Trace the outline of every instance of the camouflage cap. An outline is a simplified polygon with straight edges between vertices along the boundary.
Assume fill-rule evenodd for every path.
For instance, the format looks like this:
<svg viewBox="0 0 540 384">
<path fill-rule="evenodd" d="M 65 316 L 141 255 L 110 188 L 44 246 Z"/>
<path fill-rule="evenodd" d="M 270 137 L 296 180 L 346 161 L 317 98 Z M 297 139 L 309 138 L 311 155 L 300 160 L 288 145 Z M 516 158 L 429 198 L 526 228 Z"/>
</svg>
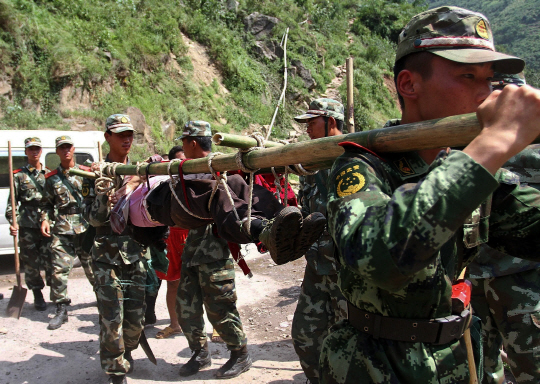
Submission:
<svg viewBox="0 0 540 384">
<path fill-rule="evenodd" d="M 42 145 L 41 140 L 37 137 L 28 137 L 30 138 L 26 138 L 24 141 L 25 148 L 28 148 L 32 146 L 42 147 Z"/>
<path fill-rule="evenodd" d="M 56 148 L 64 144 L 69 144 L 74 145 L 74 143 L 70 137 L 68 136 L 59 136 L 61 137 L 57 137 L 55 141 L 56 145 Z"/>
<path fill-rule="evenodd" d="M 506 85 L 511 84 L 518 86 L 526 85 L 526 81 L 522 74 L 503 74 L 496 72 L 495 73 L 492 79 L 492 86 L 494 90 L 499 90 L 503 89 Z"/>
<path fill-rule="evenodd" d="M 183 134 L 175 140 L 180 140 L 186 137 L 211 137 L 212 135 L 210 123 L 203 121 L 190 121 L 185 124 Z"/>
<path fill-rule="evenodd" d="M 321 116 L 328 116 L 333 117 L 337 120 L 344 121 L 344 109 L 343 104 L 335 100 L 326 98 L 320 98 L 312 101 L 309 106 L 309 110 L 305 114 L 298 116 L 294 118 L 297 122 L 304 123 L 313 118 Z"/>
<path fill-rule="evenodd" d="M 126 131 L 135 131 L 132 124 L 129 116 L 125 114 L 113 114 L 107 118 L 105 125 L 106 129 L 114 133 L 120 133 Z"/>
<path fill-rule="evenodd" d="M 484 15 L 461 8 L 448 6 L 443 6 L 426 11 L 417 15 L 404 27 L 399 36 L 396 57 L 396 61 L 412 53 L 426 51 L 455 62 L 473 64 L 493 62 L 494 70 L 504 73 L 514 74 L 522 71 L 525 64 L 522 59 L 495 51 L 493 36 L 489 21 Z"/>
</svg>

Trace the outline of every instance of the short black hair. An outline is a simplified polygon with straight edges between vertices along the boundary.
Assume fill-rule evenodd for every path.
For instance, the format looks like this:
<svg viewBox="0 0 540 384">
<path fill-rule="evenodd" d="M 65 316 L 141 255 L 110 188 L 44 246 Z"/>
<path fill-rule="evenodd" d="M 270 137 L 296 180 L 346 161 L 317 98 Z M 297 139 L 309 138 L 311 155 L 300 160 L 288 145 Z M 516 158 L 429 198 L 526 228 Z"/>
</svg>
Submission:
<svg viewBox="0 0 540 384">
<path fill-rule="evenodd" d="M 339 120 L 335 118 L 334 119 L 336 123 L 336 128 L 341 132 L 343 132 L 344 122 L 343 120 Z M 324 116 L 325 122 L 325 124 L 327 124 L 329 119 L 329 116 Z"/>
<path fill-rule="evenodd" d="M 400 72 L 406 69 L 410 71 L 419 73 L 424 80 L 429 79 L 433 73 L 432 62 L 434 55 L 429 52 L 417 52 L 405 56 L 397 61 L 394 66 L 394 80 L 398 97 L 399 103 L 403 111 L 404 107 L 404 99 L 399 93 L 397 82 L 397 79 Z"/>
<path fill-rule="evenodd" d="M 211 151 L 212 145 L 212 138 L 209 136 L 187 136 L 186 138 L 189 144 L 192 141 L 196 141 L 199 145 L 203 151 Z"/>
<path fill-rule="evenodd" d="M 180 145 L 178 145 L 171 148 L 168 154 L 169 159 L 172 160 L 176 158 L 176 154 L 179 152 L 184 152 L 183 147 Z"/>
</svg>

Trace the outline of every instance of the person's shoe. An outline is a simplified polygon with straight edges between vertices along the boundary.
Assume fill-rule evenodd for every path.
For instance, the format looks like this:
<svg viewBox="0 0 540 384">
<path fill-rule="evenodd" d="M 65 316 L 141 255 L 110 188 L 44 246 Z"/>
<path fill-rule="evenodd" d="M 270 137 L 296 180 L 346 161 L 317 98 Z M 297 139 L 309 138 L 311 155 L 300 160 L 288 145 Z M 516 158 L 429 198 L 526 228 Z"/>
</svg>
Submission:
<svg viewBox="0 0 540 384">
<path fill-rule="evenodd" d="M 288 261 L 293 261 L 305 255 L 309 249 L 320 237 L 323 233 L 325 229 L 327 221 L 323 214 L 319 212 L 314 212 L 303 219 L 302 227 L 300 233 L 295 242 L 295 256 Z"/>
<path fill-rule="evenodd" d="M 33 289 L 34 301 L 34 306 L 36 310 L 41 311 L 45 311 L 47 307 L 47 305 L 44 299 L 41 289 Z"/>
<path fill-rule="evenodd" d="M 109 375 L 109 384 L 127 384 L 127 380 L 125 375 Z"/>
<path fill-rule="evenodd" d="M 134 369 L 134 362 L 133 358 L 131 354 L 131 351 L 127 351 L 127 349 L 124 353 L 124 358 L 130 363 L 130 367 L 129 368 L 128 373 L 132 373 Z"/>
<path fill-rule="evenodd" d="M 252 360 L 247 349 L 247 346 L 243 346 L 240 350 L 231 351 L 231 355 L 229 360 L 220 368 L 218 370 L 216 374 L 216 379 L 227 379 L 236 377 L 250 369 L 252 364 Z"/>
<path fill-rule="evenodd" d="M 57 307 L 55 315 L 50 321 L 48 327 L 49 330 L 52 330 L 57 329 L 61 327 L 64 322 L 65 324 L 68 320 L 68 313 L 66 309 L 66 304 L 64 303 L 59 303 L 61 304 L 57 304 Z"/>
<path fill-rule="evenodd" d="M 276 217 L 266 222 L 258 238 L 264 245 L 270 253 L 270 255 L 276 264 L 281 265 L 291 260 L 295 255 L 295 240 L 299 233 L 302 226 L 302 215 L 299 209 L 293 206 L 288 206 L 279 212 Z"/>
<path fill-rule="evenodd" d="M 75 256 L 73 260 L 73 268 L 78 268 L 82 267 L 82 264 L 78 256 Z"/>
<path fill-rule="evenodd" d="M 185 377 L 193 375 L 205 368 L 211 366 L 211 357 L 208 348 L 207 342 L 200 350 L 193 351 L 193 354 L 189 361 L 181 367 L 179 371 L 179 375 Z"/>
</svg>

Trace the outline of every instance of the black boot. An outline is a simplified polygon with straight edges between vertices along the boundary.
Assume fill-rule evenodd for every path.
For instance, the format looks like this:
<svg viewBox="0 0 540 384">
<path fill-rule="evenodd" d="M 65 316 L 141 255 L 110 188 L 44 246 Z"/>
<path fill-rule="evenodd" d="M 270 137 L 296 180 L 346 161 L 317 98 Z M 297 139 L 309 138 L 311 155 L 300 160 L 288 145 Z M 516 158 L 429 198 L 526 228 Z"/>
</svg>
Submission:
<svg viewBox="0 0 540 384">
<path fill-rule="evenodd" d="M 34 301 L 34 306 L 36 310 L 41 311 L 45 311 L 47 306 L 47 305 L 44 299 L 41 289 L 33 289 Z"/>
<path fill-rule="evenodd" d="M 66 309 L 66 304 L 64 303 L 58 303 L 57 306 L 55 317 L 50 320 L 48 327 L 49 330 L 52 330 L 57 329 L 61 327 L 64 322 L 65 324 L 68 320 L 68 313 Z"/>
<path fill-rule="evenodd" d="M 199 371 L 211 365 L 211 356 L 210 356 L 207 342 L 200 350 L 193 351 L 193 354 L 189 361 L 181 367 L 179 371 L 179 375 L 184 377 L 194 375 Z"/>
<path fill-rule="evenodd" d="M 238 376 L 242 373 L 250 369 L 252 364 L 252 360 L 247 349 L 247 346 L 244 346 L 240 349 L 231 351 L 231 355 L 229 360 L 218 370 L 216 374 L 216 378 L 221 379 L 226 379 L 233 378 Z"/>
<path fill-rule="evenodd" d="M 127 384 L 127 380 L 125 375 L 109 375 L 109 384 Z"/>
<path fill-rule="evenodd" d="M 130 367 L 128 371 L 128 373 L 132 373 L 134 369 L 134 361 L 131 354 L 131 350 L 126 350 L 124 353 L 124 358 L 130 363 Z"/>
<path fill-rule="evenodd" d="M 144 321 L 144 325 L 152 325 L 156 323 L 157 319 L 155 311 L 155 307 L 157 298 L 157 296 L 153 296 L 147 295 L 145 297 L 145 301 L 147 306 L 146 308 Z"/>
</svg>

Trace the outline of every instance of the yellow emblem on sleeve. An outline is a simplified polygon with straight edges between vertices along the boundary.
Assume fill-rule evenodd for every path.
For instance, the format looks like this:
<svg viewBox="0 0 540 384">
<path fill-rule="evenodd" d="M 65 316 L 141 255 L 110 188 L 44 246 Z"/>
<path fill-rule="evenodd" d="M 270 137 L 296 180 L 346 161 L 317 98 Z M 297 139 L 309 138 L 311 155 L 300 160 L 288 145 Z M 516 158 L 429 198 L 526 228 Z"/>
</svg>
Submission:
<svg viewBox="0 0 540 384">
<path fill-rule="evenodd" d="M 476 26 L 476 31 L 478 35 L 482 38 L 487 39 L 489 39 L 489 32 L 485 21 L 483 19 L 479 21 Z"/>
<path fill-rule="evenodd" d="M 88 196 L 88 195 L 90 191 L 90 189 L 88 185 L 84 184 L 83 184 L 81 192 L 82 196 L 84 197 Z"/>
<path fill-rule="evenodd" d="M 337 186 L 336 190 L 339 197 L 343 197 L 359 192 L 364 187 L 366 183 L 366 179 L 361 173 L 357 171 L 358 166 L 353 166 L 355 167 L 350 167 L 340 173 L 336 178 Z"/>
</svg>

